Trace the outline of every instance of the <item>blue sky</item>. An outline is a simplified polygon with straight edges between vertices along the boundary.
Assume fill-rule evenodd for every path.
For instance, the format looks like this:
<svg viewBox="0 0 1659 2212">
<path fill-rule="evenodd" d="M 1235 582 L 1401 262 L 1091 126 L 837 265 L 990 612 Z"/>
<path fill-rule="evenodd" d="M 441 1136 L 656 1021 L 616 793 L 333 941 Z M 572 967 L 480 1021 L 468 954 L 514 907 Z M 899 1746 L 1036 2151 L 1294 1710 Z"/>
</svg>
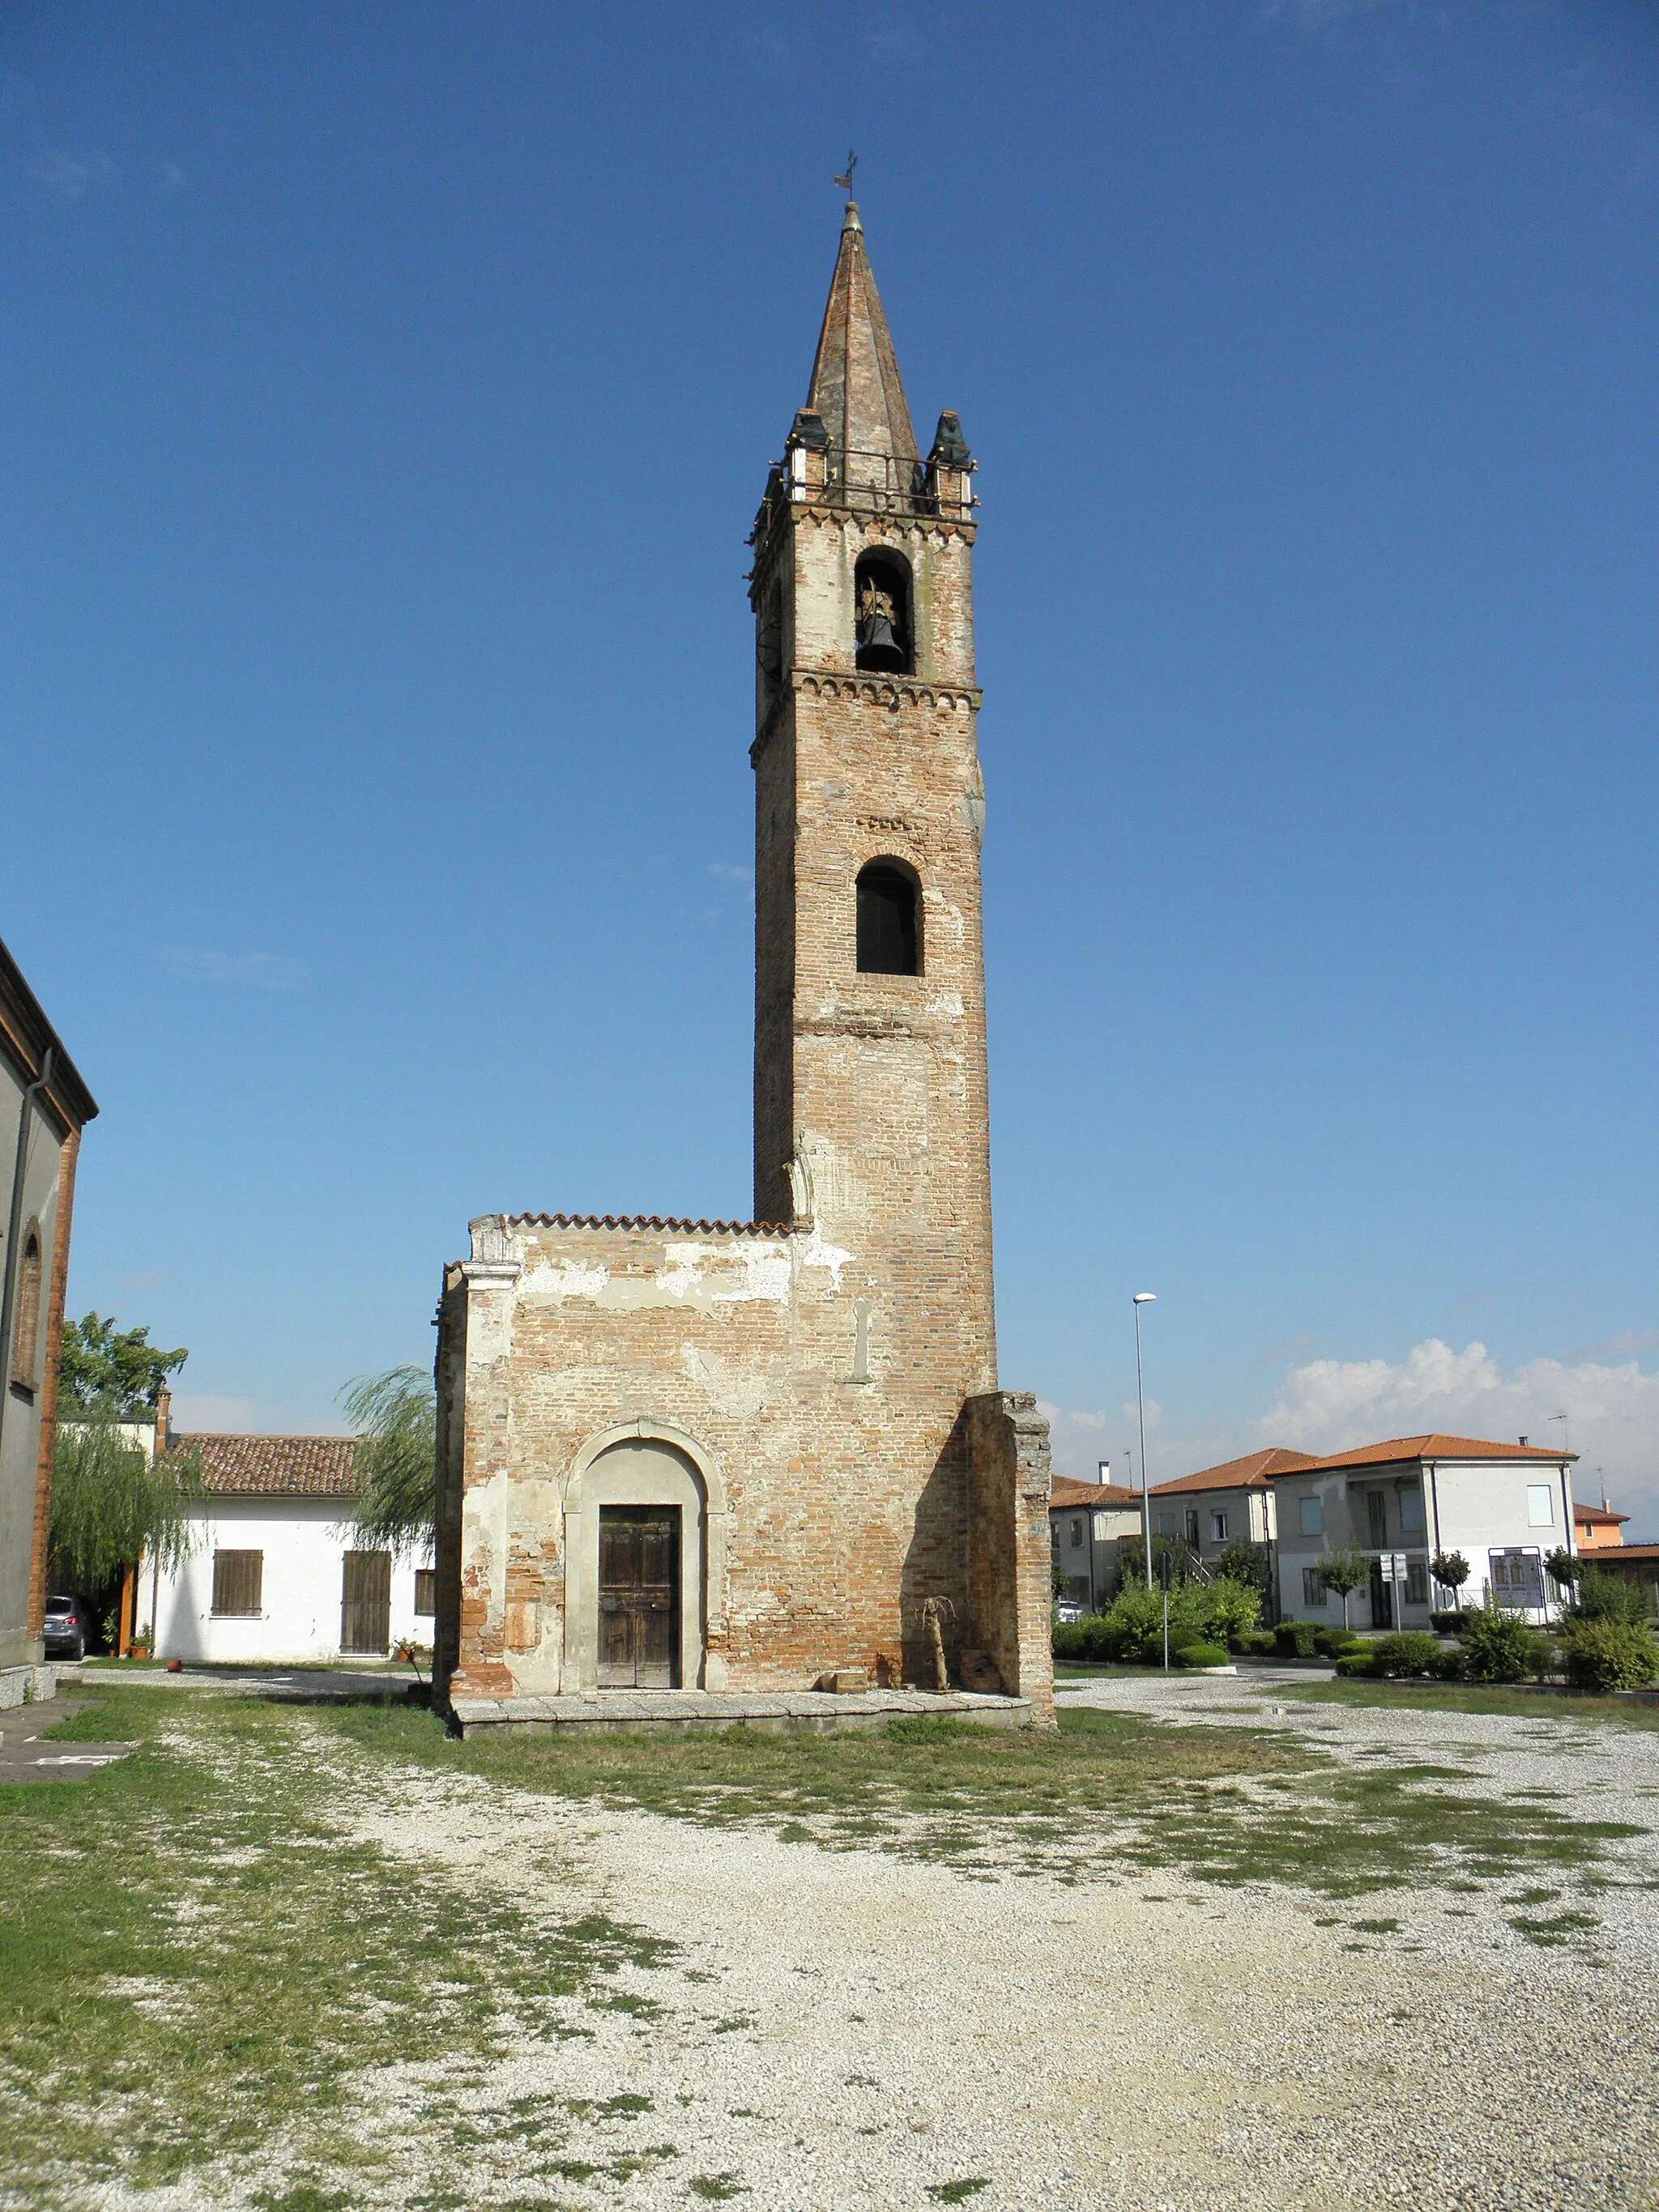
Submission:
<svg viewBox="0 0 1659 2212">
<path fill-rule="evenodd" d="M 1146 1286 L 1153 1480 L 1273 1440 L 1331 1446 L 1431 1426 L 1570 1439 L 1659 1536 L 1659 1307 L 1654 1162 L 1659 15 L 1635 0 L 1122 0 L 1112 8 L 896 4 L 824 17 L 792 6 L 58 5 L 0 24 L 0 361 L 9 493 L 0 556 L 4 933 L 103 1104 L 84 1152 L 70 1297 L 191 1346 L 183 1412 L 205 1426 L 328 1427 L 349 1376 L 428 1353 L 439 1272 L 475 1213 L 505 1206 L 739 1214 L 749 1206 L 750 665 L 744 534 L 806 378 L 840 222 L 832 176 L 854 143 L 869 239 L 918 422 L 954 405 L 981 461 L 978 574 L 1002 1379 L 1054 1407 L 1060 1463 L 1075 1468 L 1133 1440 L 1130 1291 Z"/>
</svg>

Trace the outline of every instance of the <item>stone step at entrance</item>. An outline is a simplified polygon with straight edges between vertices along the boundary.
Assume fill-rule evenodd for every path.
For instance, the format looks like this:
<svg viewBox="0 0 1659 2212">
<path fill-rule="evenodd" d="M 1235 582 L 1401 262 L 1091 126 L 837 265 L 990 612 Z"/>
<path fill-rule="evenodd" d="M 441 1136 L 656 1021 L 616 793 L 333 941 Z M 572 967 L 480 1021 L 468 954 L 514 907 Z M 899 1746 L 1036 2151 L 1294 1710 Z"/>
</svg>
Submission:
<svg viewBox="0 0 1659 2212">
<path fill-rule="evenodd" d="M 572 1727 L 626 1729 L 749 1726 L 771 1730 L 875 1728 L 899 1717 L 952 1717 L 978 1725 L 1018 1728 L 1033 1725 L 1032 1703 L 1027 1698 L 962 1692 L 940 1694 L 901 1690 L 878 1690 L 848 1695 L 811 1691 L 771 1693 L 715 1692 L 698 1690 L 601 1690 L 589 1693 L 503 1698 L 455 1698 L 448 1710 L 464 1737 L 508 1728 L 549 1729 Z"/>
</svg>

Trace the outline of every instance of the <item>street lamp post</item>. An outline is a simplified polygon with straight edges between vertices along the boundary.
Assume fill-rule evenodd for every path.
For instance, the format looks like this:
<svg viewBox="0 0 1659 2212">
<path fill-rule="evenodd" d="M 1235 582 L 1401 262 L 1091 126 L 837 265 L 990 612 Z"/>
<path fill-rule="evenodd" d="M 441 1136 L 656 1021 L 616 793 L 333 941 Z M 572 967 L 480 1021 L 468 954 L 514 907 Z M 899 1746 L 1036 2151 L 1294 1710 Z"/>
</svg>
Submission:
<svg viewBox="0 0 1659 2212">
<path fill-rule="evenodd" d="M 1157 1293 L 1141 1292 L 1133 1294 L 1137 1367 L 1137 1384 L 1143 1515 L 1143 1537 L 1146 1586 L 1150 1591 L 1153 1582 L 1151 1542 L 1149 1488 L 1145 1440 L 1144 1388 L 1142 1364 L 1140 1310 L 1144 1304 L 1155 1302 Z"/>
</svg>

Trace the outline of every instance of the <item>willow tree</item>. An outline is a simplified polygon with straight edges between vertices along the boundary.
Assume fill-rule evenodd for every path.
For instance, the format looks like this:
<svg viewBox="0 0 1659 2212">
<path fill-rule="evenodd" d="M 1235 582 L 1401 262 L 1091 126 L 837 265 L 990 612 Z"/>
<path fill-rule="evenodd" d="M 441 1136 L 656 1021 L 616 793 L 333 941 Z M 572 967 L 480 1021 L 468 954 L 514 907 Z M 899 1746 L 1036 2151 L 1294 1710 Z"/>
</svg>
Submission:
<svg viewBox="0 0 1659 2212">
<path fill-rule="evenodd" d="M 352 1381 L 341 1394 L 341 1403 L 358 1437 L 354 1463 L 356 1492 L 351 1525 L 365 1548 L 405 1553 L 429 1547 L 434 1539 L 436 1497 L 435 1392 L 430 1372 L 414 1366 L 401 1366 Z"/>
<path fill-rule="evenodd" d="M 55 1452 L 50 1542 L 52 1578 L 58 1587 L 95 1592 L 146 1555 L 170 1576 L 189 1558 L 200 1535 L 189 1509 L 206 1496 L 200 1456 L 192 1446 L 185 1445 L 149 1455 L 129 1431 L 125 1407 L 118 1397 L 105 1395 L 58 1425 Z"/>
</svg>

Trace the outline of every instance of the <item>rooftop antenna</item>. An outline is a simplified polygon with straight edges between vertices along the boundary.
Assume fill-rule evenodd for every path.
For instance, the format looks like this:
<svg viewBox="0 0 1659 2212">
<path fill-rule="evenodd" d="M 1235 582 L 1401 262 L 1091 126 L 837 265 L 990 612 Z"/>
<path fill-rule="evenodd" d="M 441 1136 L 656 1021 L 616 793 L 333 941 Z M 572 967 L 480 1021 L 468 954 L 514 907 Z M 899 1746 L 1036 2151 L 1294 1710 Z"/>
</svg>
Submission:
<svg viewBox="0 0 1659 2212">
<path fill-rule="evenodd" d="M 849 149 L 846 173 L 835 177 L 833 180 L 836 186 L 846 191 L 850 198 L 854 194 L 854 177 L 858 158 L 855 151 Z"/>
<path fill-rule="evenodd" d="M 1570 1450 L 1570 1438 L 1568 1425 L 1570 1417 L 1567 1413 L 1558 1413 L 1547 1418 L 1552 1424 L 1559 1422 L 1562 1425 L 1562 1447 L 1564 1453 Z"/>
</svg>

